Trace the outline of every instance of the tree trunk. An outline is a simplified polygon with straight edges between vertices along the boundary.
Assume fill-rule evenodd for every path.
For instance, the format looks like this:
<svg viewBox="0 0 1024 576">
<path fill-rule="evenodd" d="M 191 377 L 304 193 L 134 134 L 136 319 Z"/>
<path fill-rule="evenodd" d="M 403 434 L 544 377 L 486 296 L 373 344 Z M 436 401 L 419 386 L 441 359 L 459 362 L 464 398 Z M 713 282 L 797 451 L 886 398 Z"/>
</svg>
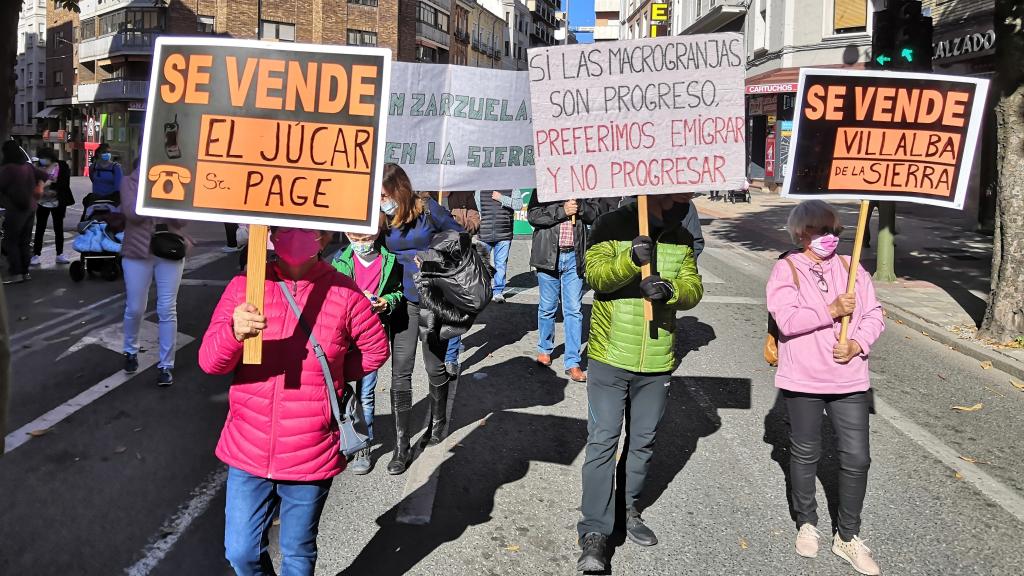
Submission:
<svg viewBox="0 0 1024 576">
<path fill-rule="evenodd" d="M 18 23 L 22 4 L 21 0 L 9 0 L 0 2 L 0 142 L 6 141 L 9 137 L 13 119 L 14 98 L 16 91 L 16 81 L 15 68 L 17 60 Z"/>
<path fill-rule="evenodd" d="M 997 78 L 995 88 L 999 97 L 996 108 L 999 144 L 998 149 L 998 171 L 996 228 L 993 246 L 992 282 L 989 303 L 979 336 L 1001 342 L 1007 342 L 1024 334 L 1024 84 L 1024 70 L 1020 64 L 1024 59 L 1024 7 L 1019 0 L 997 0 L 995 10 Z"/>
</svg>

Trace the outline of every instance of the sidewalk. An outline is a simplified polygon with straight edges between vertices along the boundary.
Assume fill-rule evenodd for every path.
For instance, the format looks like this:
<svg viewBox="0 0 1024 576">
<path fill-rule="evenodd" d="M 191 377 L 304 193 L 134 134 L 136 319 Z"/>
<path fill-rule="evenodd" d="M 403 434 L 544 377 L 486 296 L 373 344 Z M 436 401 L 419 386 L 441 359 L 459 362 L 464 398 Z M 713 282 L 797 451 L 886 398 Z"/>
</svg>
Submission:
<svg viewBox="0 0 1024 576">
<path fill-rule="evenodd" d="M 974 223 L 957 211 L 901 203 L 897 208 L 896 263 L 897 282 L 889 284 L 875 283 L 876 290 L 890 318 L 905 324 L 950 347 L 1024 380 L 1024 349 L 1010 348 L 979 340 L 975 336 L 984 315 L 989 291 L 992 247 L 991 238 L 974 232 Z M 752 192 L 750 203 L 734 203 L 698 198 L 695 202 L 705 224 L 711 219 L 710 235 L 744 247 L 769 259 L 792 247 L 785 228 L 789 210 L 798 202 L 765 192 Z M 843 236 L 846 254 L 851 251 L 859 205 L 852 201 L 834 202 L 847 229 Z M 871 273 L 876 269 L 876 255 L 873 247 L 863 251 L 861 264 Z M 871 240 L 877 236 L 877 210 L 870 222 Z"/>
</svg>

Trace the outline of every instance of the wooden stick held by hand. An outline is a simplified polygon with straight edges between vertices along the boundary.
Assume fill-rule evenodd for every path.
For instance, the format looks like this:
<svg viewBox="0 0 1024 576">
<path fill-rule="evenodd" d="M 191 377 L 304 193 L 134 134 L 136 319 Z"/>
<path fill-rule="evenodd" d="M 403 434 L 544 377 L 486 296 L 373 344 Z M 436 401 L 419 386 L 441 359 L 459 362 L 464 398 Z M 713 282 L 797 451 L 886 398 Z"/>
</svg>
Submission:
<svg viewBox="0 0 1024 576">
<path fill-rule="evenodd" d="M 857 228 L 855 236 L 854 245 L 849 270 L 848 284 L 846 293 L 851 295 L 855 293 L 855 286 L 856 278 L 862 251 L 862 244 L 866 228 L 868 224 L 869 206 L 869 201 L 865 200 L 861 202 Z M 850 320 L 850 316 L 843 316 L 842 321 L 839 343 L 844 345 L 847 341 Z"/>
<path fill-rule="evenodd" d="M 649 236 L 648 199 L 646 195 L 640 195 L 637 199 L 638 205 L 639 235 L 644 236 Z M 653 321 L 653 307 L 651 301 L 645 298 L 644 301 L 644 317 L 647 322 Z M 651 263 L 647 263 L 641 267 L 641 280 L 642 280 L 652 275 Z"/>
<path fill-rule="evenodd" d="M 246 301 L 255 306 L 261 314 L 264 309 L 267 251 L 268 227 L 264 225 L 250 225 L 247 251 L 246 292 Z M 243 364 L 258 365 L 262 363 L 262 331 L 254 337 L 245 339 L 243 353 Z"/>
</svg>

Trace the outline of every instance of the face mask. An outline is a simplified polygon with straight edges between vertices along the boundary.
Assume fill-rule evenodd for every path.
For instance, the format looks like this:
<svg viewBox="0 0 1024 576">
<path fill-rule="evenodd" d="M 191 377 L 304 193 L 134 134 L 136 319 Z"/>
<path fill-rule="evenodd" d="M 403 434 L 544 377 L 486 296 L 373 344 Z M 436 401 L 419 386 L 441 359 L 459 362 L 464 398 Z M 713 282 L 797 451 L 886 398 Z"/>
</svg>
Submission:
<svg viewBox="0 0 1024 576">
<path fill-rule="evenodd" d="M 39 158 L 39 165 L 45 167 L 49 165 L 50 164 L 50 160 L 45 158 L 41 158 L 40 160 Z"/>
<path fill-rule="evenodd" d="M 288 229 L 277 231 L 274 240 L 275 253 L 286 263 L 294 266 L 300 265 L 316 257 L 321 249 L 319 232 L 306 230 Z"/>
<path fill-rule="evenodd" d="M 839 238 L 833 234 L 813 235 L 810 244 L 810 248 L 819 258 L 828 258 L 834 254 L 839 244 Z"/>
<path fill-rule="evenodd" d="M 109 153 L 104 153 L 100 155 L 100 159 L 103 161 L 108 162 L 111 160 L 111 154 Z"/>
<path fill-rule="evenodd" d="M 353 241 L 351 244 L 354 253 L 364 256 L 372 254 L 376 251 L 375 243 L 371 242 L 357 242 Z"/>
<path fill-rule="evenodd" d="M 389 200 L 382 202 L 380 208 L 383 213 L 389 216 L 393 216 L 397 208 L 397 203 L 393 200 Z"/>
</svg>

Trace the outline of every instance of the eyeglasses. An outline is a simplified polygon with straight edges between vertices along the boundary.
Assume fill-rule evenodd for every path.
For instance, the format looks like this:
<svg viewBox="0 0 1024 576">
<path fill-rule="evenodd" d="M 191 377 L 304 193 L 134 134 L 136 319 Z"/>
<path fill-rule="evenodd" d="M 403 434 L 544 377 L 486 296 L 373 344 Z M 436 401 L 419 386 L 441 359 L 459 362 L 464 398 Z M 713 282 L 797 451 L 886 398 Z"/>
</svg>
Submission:
<svg viewBox="0 0 1024 576">
<path fill-rule="evenodd" d="M 822 226 L 817 228 L 810 226 L 806 227 L 805 231 L 812 235 L 819 235 L 832 234 L 836 236 L 841 236 L 845 228 L 841 225 L 837 225 L 833 226 Z"/>
<path fill-rule="evenodd" d="M 823 269 L 821 268 L 820 264 L 813 264 L 809 269 L 812 274 L 816 276 L 817 280 L 817 284 L 819 288 L 823 293 L 827 293 L 829 290 L 828 284 L 824 277 Z"/>
</svg>

